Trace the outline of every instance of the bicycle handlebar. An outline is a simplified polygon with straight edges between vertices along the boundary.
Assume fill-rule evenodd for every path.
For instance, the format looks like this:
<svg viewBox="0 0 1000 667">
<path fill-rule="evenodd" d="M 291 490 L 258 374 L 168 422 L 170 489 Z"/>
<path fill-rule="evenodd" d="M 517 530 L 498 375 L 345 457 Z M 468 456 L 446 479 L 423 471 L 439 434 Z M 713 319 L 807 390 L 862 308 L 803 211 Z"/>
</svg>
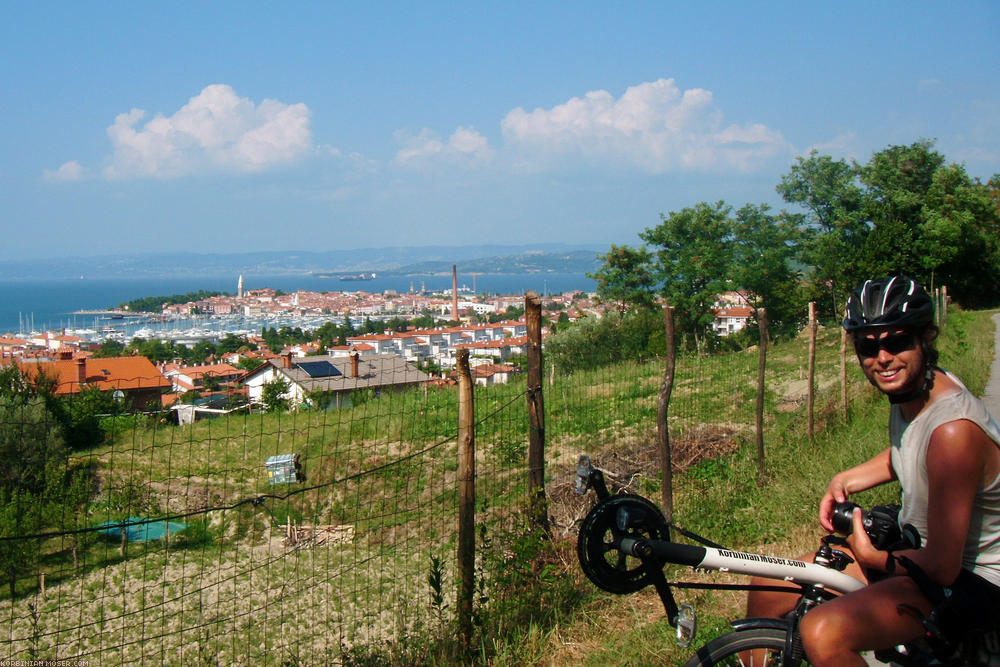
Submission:
<svg viewBox="0 0 1000 667">
<path fill-rule="evenodd" d="M 619 550 L 626 554 L 635 556 L 643 559 L 652 557 L 656 559 L 659 564 L 671 563 L 697 567 L 704 561 L 706 554 L 706 548 L 660 540 L 639 539 L 623 537 L 619 545 Z"/>
</svg>

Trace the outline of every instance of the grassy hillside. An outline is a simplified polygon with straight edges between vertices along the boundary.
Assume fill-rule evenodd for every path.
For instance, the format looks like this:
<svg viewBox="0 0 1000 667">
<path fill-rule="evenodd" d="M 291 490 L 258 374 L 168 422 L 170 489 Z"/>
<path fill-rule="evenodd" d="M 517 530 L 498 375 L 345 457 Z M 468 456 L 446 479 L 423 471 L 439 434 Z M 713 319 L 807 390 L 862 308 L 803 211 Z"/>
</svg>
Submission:
<svg viewBox="0 0 1000 667">
<path fill-rule="evenodd" d="M 778 413 L 767 434 L 767 477 L 764 485 L 757 484 L 754 446 L 744 441 L 733 454 L 697 463 L 675 482 L 676 523 L 728 546 L 749 551 L 788 556 L 812 552 L 818 545 L 817 503 L 834 473 L 872 456 L 886 446 L 887 403 L 867 385 L 853 361 L 849 359 L 848 376 L 852 385 L 849 420 L 844 424 L 839 413 L 839 391 L 835 389 L 815 408 L 821 424 L 812 443 L 808 441 L 801 413 Z M 658 598 L 651 588 L 626 597 L 607 594 L 594 589 L 585 607 L 551 627 L 531 629 L 518 642 L 502 647 L 493 665 L 555 664 L 610 665 L 681 664 L 691 653 L 678 648 Z M 953 312 L 938 343 L 942 366 L 956 373 L 974 392 L 982 393 L 993 357 L 994 326 L 988 312 Z M 728 630 L 728 620 L 742 616 L 745 594 L 739 592 L 678 591 L 677 600 L 694 605 L 700 619 L 697 646 Z M 776 384 L 796 382 L 798 360 L 805 359 L 806 346 L 801 339 L 773 349 L 769 371 Z M 866 506 L 898 498 L 898 486 L 890 485 L 855 496 L 854 501 Z M 697 574 L 687 569 L 668 573 L 668 578 L 729 582 L 746 581 L 745 577 Z M 567 562 L 567 574 L 575 577 L 571 561 Z M 828 339 L 826 349 L 836 347 Z M 820 335 L 835 336 L 834 330 Z"/>
<path fill-rule="evenodd" d="M 297 663 L 404 664 L 452 661 L 455 572 L 457 398 L 453 388 L 358 397 L 353 407 L 333 411 L 235 416 L 178 427 L 151 420 L 141 426 L 128 421 L 111 444 L 77 455 L 76 463 L 95 465 L 98 484 L 85 525 L 129 517 L 180 516 L 190 527 L 165 541 L 122 544 L 106 538 L 87 540 L 71 534 L 46 540 L 37 573 L 22 580 L 17 599 L 0 601 L 7 655 L 22 658 L 89 657 L 106 664 L 128 661 L 196 662 L 207 659 L 256 664 Z M 653 445 L 662 360 L 571 373 L 548 367 L 545 373 L 547 488 L 554 541 L 542 544 L 527 535 L 525 455 L 528 433 L 523 376 L 508 385 L 476 389 L 478 620 L 479 652 L 470 660 L 495 664 L 670 664 L 682 658 L 652 590 L 621 598 L 601 593 L 581 574 L 575 553 L 575 526 L 594 500 L 571 491 L 576 457 L 585 452 L 629 489 L 659 501 L 660 486 Z M 815 505 L 831 475 L 885 447 L 886 406 L 850 362 L 850 418 L 844 422 L 839 403 L 839 329 L 819 331 L 815 441 L 809 442 L 805 426 L 805 336 L 768 350 L 764 482 L 758 482 L 754 423 L 757 351 L 679 359 L 670 415 L 675 471 L 675 522 L 730 547 L 788 555 L 815 549 Z M 993 350 L 989 313 L 954 313 L 941 339 L 942 363 L 981 392 Z M 743 609 L 740 593 L 682 592 L 678 597 L 699 609 L 702 643 Z M 270 486 L 263 463 L 268 456 L 299 453 L 306 480 L 296 485 Z M 335 527 L 326 542 L 292 543 L 285 532 L 288 525 Z M 864 505 L 893 498 L 888 487 L 859 499 Z M 78 546 L 79 564 L 69 555 Z"/>
</svg>

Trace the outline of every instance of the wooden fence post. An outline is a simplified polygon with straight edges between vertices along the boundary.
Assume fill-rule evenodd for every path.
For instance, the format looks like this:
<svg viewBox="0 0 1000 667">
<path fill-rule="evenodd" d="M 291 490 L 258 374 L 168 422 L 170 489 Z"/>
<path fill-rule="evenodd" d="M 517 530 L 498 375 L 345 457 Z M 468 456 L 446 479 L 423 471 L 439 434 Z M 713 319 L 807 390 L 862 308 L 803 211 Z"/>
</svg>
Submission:
<svg viewBox="0 0 1000 667">
<path fill-rule="evenodd" d="M 840 371 L 841 393 L 842 410 L 843 418 L 846 424 L 848 417 L 847 367 L 846 361 L 847 357 L 847 346 L 848 334 L 846 330 L 841 327 L 840 362 Z"/>
<path fill-rule="evenodd" d="M 765 379 L 766 357 L 768 341 L 766 308 L 759 308 L 757 314 L 760 331 L 759 358 L 757 392 L 756 417 L 757 459 L 758 469 L 758 482 L 763 484 L 765 467 L 763 429 Z"/>
<path fill-rule="evenodd" d="M 456 363 L 459 385 L 458 466 L 458 499 L 459 503 L 458 552 L 459 586 L 456 604 L 460 639 L 463 649 L 471 648 L 475 578 L 475 444 L 474 389 L 469 363 L 469 349 L 459 349 L 456 354 Z"/>
<path fill-rule="evenodd" d="M 809 302 L 808 307 L 808 322 L 809 336 L 807 386 L 807 412 L 808 434 L 811 443 L 814 439 L 814 428 L 815 422 L 814 415 L 815 393 L 815 365 L 816 347 L 817 327 L 815 307 L 815 302 Z"/>
<path fill-rule="evenodd" d="M 529 488 L 531 511 L 535 525 L 547 533 L 549 528 L 545 490 L 545 461 L 544 457 L 545 425 L 542 377 L 543 371 L 541 323 L 541 300 L 537 293 L 529 290 L 525 294 L 525 310 L 527 337 L 527 406 L 529 418 L 529 445 L 528 456 Z"/>
<path fill-rule="evenodd" d="M 662 484 L 662 508 L 667 524 L 672 523 L 673 502 L 672 479 L 672 458 L 669 438 L 668 421 L 669 404 L 674 379 L 676 359 L 676 350 L 674 336 L 674 328 L 673 307 L 668 305 L 664 309 L 666 340 L 666 361 L 663 381 L 659 392 L 657 418 L 657 446 L 660 460 Z"/>
</svg>

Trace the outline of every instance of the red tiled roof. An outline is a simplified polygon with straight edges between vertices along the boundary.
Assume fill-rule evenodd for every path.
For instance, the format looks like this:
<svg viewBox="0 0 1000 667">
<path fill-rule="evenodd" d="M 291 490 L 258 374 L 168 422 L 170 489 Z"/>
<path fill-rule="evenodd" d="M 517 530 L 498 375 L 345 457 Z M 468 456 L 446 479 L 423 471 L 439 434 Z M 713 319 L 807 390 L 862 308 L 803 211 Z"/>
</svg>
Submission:
<svg viewBox="0 0 1000 667">
<path fill-rule="evenodd" d="M 737 317 L 750 318 L 753 314 L 753 308 L 746 306 L 731 306 L 724 308 L 719 308 L 714 310 L 715 315 L 719 317 Z"/>
<path fill-rule="evenodd" d="M 514 366 L 507 364 L 482 364 L 472 368 L 471 371 L 473 375 L 480 377 L 488 377 L 500 373 L 510 373 L 514 371 Z"/>
<path fill-rule="evenodd" d="M 527 336 L 520 336 L 493 340 L 468 343 L 461 343 L 454 346 L 457 348 L 462 348 L 485 349 L 523 346 L 527 344 Z"/>
<path fill-rule="evenodd" d="M 0 345 L 5 346 L 26 346 L 30 344 L 29 341 L 13 337 L 4 336 L 0 336 Z"/>
<path fill-rule="evenodd" d="M 83 365 L 86 385 L 95 387 L 103 391 L 119 389 L 123 390 L 165 388 L 170 388 L 170 383 L 147 358 L 139 356 L 129 357 L 97 358 L 53 361 L 25 364 L 19 364 L 23 374 L 30 378 L 42 373 L 56 381 L 56 393 L 61 395 L 78 393 L 81 389 L 78 363 Z"/>
<path fill-rule="evenodd" d="M 191 366 L 177 369 L 180 373 L 193 379 L 205 376 L 226 376 L 243 374 L 243 370 L 226 363 L 216 364 L 196 366 Z"/>
</svg>

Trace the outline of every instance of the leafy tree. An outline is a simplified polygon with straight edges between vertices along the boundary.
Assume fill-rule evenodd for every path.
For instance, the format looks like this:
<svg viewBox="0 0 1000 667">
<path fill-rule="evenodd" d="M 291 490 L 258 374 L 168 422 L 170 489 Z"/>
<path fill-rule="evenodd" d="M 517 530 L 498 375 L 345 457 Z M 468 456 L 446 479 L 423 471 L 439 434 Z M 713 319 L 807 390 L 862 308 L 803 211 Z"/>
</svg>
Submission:
<svg viewBox="0 0 1000 667">
<path fill-rule="evenodd" d="M 404 318 L 398 317 L 393 317 L 384 324 L 386 330 L 390 330 L 396 332 L 406 332 L 410 326 L 410 321 Z"/>
<path fill-rule="evenodd" d="M 762 307 L 767 308 L 771 331 L 787 335 L 795 333 L 802 318 L 803 302 L 799 294 L 797 273 L 790 266 L 797 249 L 801 234 L 798 227 L 802 217 L 783 212 L 773 216 L 765 203 L 758 206 L 748 204 L 737 211 L 733 225 L 733 257 L 729 275 L 731 282 L 755 310 Z"/>
<path fill-rule="evenodd" d="M 661 294 L 675 309 L 679 332 L 694 335 L 696 342 L 706 333 L 713 319 L 712 310 L 718 294 L 724 291 L 732 255 L 732 221 L 729 216 L 731 208 L 721 201 L 715 204 L 701 203 L 661 217 L 661 225 L 640 232 L 640 237 L 655 249 L 653 276 L 659 282 Z"/>
<path fill-rule="evenodd" d="M 432 314 L 426 312 L 412 320 L 413 326 L 420 329 L 429 329 L 436 326 L 436 320 Z"/>
<path fill-rule="evenodd" d="M 970 307 L 990 307 L 1000 303 L 995 285 L 1000 284 L 1000 216 L 988 189 L 969 177 L 962 166 L 953 164 L 938 169 L 926 197 L 924 229 L 919 250 L 924 260 L 924 272 L 930 271 L 930 285 L 947 285 L 953 298 Z"/>
<path fill-rule="evenodd" d="M 1000 173 L 996 173 L 990 178 L 986 184 L 982 184 L 985 195 L 990 202 L 998 219 L 1000 219 Z"/>
<path fill-rule="evenodd" d="M 181 304 L 202 300 L 210 297 L 225 294 L 224 292 L 214 291 L 198 290 L 198 291 L 178 295 L 145 297 L 121 303 L 120 306 L 132 312 L 153 312 L 157 313 L 161 312 L 164 305 Z"/>
<path fill-rule="evenodd" d="M 33 571 L 41 553 L 38 539 L 22 539 L 26 536 L 39 532 L 42 525 L 43 507 L 34 494 L 16 488 L 0 490 L 0 538 L 16 538 L 0 540 L 0 572 L 8 583 L 11 600 L 16 596 L 18 579 Z"/>
<path fill-rule="evenodd" d="M 196 342 L 190 349 L 190 351 L 184 354 L 185 361 L 198 365 L 206 363 L 209 358 L 214 357 L 217 353 L 217 349 L 216 345 L 209 341 L 204 339 Z"/>
<path fill-rule="evenodd" d="M 6 366 L 0 367 L 0 400 L 9 402 L 10 404 L 26 402 L 32 395 L 31 388 L 16 365 L 11 364 Z"/>
<path fill-rule="evenodd" d="M 601 257 L 603 263 L 600 269 L 594 273 L 586 275 L 598 282 L 597 295 L 602 301 L 615 304 L 620 318 L 631 308 L 651 308 L 655 302 L 655 283 L 651 270 L 651 255 L 646 248 L 634 249 L 628 246 L 620 246 L 612 245 L 610 251 Z"/>
<path fill-rule="evenodd" d="M 864 216 L 865 193 L 859 183 L 859 171 L 856 165 L 812 151 L 808 158 L 799 157 L 789 173 L 783 176 L 776 189 L 786 202 L 797 204 L 807 211 L 802 223 L 803 237 L 801 259 L 814 269 L 813 282 L 820 290 L 823 297 L 819 303 L 820 313 L 828 317 L 838 317 L 849 293 L 856 285 L 862 272 L 860 260 L 869 229 Z"/>
<path fill-rule="evenodd" d="M 94 350 L 92 356 L 95 358 L 105 358 L 118 357 L 123 355 L 125 350 L 125 344 L 119 341 L 111 339 L 105 339 L 100 344 L 98 348 Z"/>
<path fill-rule="evenodd" d="M 270 412 L 282 410 L 287 410 L 290 404 L 287 394 L 290 388 L 289 382 L 280 377 L 277 377 L 265 383 L 262 388 L 261 400 L 264 405 L 266 410 Z"/>
<path fill-rule="evenodd" d="M 584 317 L 571 325 L 560 329 L 546 339 L 546 358 L 563 370 L 573 370 L 595 368 L 625 360 L 642 359 L 665 353 L 665 334 L 662 314 L 653 308 L 627 312 L 623 318 L 606 317 L 602 318 Z"/>
<path fill-rule="evenodd" d="M 141 342 L 138 346 L 138 354 L 145 357 L 154 363 L 161 363 L 173 360 L 178 355 L 174 347 L 173 342 L 167 343 L 159 339 L 154 339 Z"/>
<path fill-rule="evenodd" d="M 44 399 L 36 396 L 23 400 L 12 400 L 6 397 L 0 398 L 0 489 L 11 491 L 17 490 L 29 493 L 40 493 L 45 489 L 47 468 L 51 465 L 65 465 L 67 451 L 59 424 L 47 407 Z"/>
<path fill-rule="evenodd" d="M 64 539 L 70 540 L 74 569 L 79 569 L 79 551 L 97 540 L 97 535 L 92 532 L 74 532 L 87 526 L 89 502 L 95 491 L 96 482 L 95 467 L 91 462 L 74 466 L 61 474 L 50 474 L 48 478 L 50 487 L 47 494 L 50 509 L 49 514 L 50 522 L 60 529 L 68 532 Z"/>
<path fill-rule="evenodd" d="M 984 307 L 996 304 L 998 300 L 994 285 L 1000 280 L 1000 219 L 988 188 L 970 178 L 962 165 L 947 164 L 944 156 L 935 150 L 933 141 L 923 140 L 907 146 L 891 146 L 874 154 L 861 171 L 862 179 L 869 189 L 867 208 L 873 227 L 863 254 L 866 273 L 870 275 L 885 275 L 898 272 L 910 274 L 928 286 L 947 285 L 953 299 L 970 306 Z"/>
<path fill-rule="evenodd" d="M 66 443 L 72 449 L 77 450 L 102 445 L 108 436 L 101 427 L 101 416 L 129 411 L 130 406 L 117 403 L 111 391 L 103 391 L 93 386 L 85 386 L 77 393 L 54 401 L 55 405 L 50 400 L 50 406 L 63 425 L 63 431 Z"/>
<path fill-rule="evenodd" d="M 218 377 L 207 373 L 203 378 L 203 387 L 205 391 L 212 392 L 218 391 L 222 388 L 222 384 Z"/>
<path fill-rule="evenodd" d="M 502 313 L 491 313 L 488 319 L 490 323 L 495 323 L 505 321 L 515 321 L 520 319 L 524 314 L 524 307 L 522 306 L 509 305 Z"/>
<path fill-rule="evenodd" d="M 261 359 L 254 357 L 241 357 L 237 365 L 238 368 L 249 371 L 254 370 L 259 367 L 264 363 Z"/>
<path fill-rule="evenodd" d="M 866 217 L 872 222 L 872 230 L 862 254 L 861 274 L 855 277 L 857 282 L 864 278 L 895 273 L 906 273 L 922 279 L 925 260 L 921 252 L 921 240 L 925 218 L 924 205 L 936 172 L 944 163 L 944 156 L 932 150 L 933 142 L 922 141 L 906 146 L 891 146 L 872 155 L 868 163 L 860 169 L 861 180 L 867 187 L 865 206 Z"/>
<path fill-rule="evenodd" d="M 349 316 L 345 315 L 343 324 L 342 329 L 344 336 L 352 336 L 356 334 L 356 329 L 351 321 Z"/>
<path fill-rule="evenodd" d="M 246 338 L 230 333 L 223 337 L 219 342 L 214 351 L 215 354 L 226 354 L 239 351 L 244 348 L 252 349 L 256 349 L 256 345 L 249 344 Z"/>
<path fill-rule="evenodd" d="M 66 469 L 67 453 L 59 423 L 47 408 L 45 398 L 32 394 L 30 389 L 19 396 L 0 395 L 0 537 L 15 538 L 37 533 L 43 526 L 48 505 L 44 492 L 59 485 L 52 482 L 53 477 L 62 473 Z M 33 568 L 38 559 L 40 546 L 37 539 L 0 539 L 0 571 L 9 584 L 11 597 L 15 596 L 18 579 Z M 5 376 L 5 381 L 10 381 L 13 376 Z"/>
</svg>

